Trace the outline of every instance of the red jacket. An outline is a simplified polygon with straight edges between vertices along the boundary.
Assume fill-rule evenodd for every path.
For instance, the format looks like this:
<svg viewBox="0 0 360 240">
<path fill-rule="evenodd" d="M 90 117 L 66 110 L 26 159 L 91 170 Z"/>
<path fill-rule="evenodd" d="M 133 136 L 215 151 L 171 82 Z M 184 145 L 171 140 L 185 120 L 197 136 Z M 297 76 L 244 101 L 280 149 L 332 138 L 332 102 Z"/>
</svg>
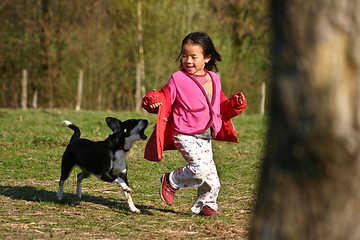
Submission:
<svg viewBox="0 0 360 240">
<path fill-rule="evenodd" d="M 158 91 L 151 91 L 143 98 L 142 107 L 148 112 L 158 114 L 157 121 L 154 132 L 152 134 L 145 148 L 144 158 L 151 161 L 160 161 L 164 150 L 176 150 L 172 137 L 173 133 L 172 124 L 173 123 L 172 116 L 172 111 L 170 99 L 170 92 L 166 85 L 165 87 Z M 246 98 L 242 104 L 240 104 L 235 96 L 238 93 L 234 94 L 231 98 L 227 98 L 221 89 L 220 111 L 222 116 L 222 126 L 220 131 L 213 140 L 234 142 L 238 143 L 238 140 L 236 136 L 236 132 L 230 119 L 240 114 L 246 108 Z M 161 106 L 157 108 L 150 108 L 150 105 L 156 102 L 162 102 Z"/>
</svg>

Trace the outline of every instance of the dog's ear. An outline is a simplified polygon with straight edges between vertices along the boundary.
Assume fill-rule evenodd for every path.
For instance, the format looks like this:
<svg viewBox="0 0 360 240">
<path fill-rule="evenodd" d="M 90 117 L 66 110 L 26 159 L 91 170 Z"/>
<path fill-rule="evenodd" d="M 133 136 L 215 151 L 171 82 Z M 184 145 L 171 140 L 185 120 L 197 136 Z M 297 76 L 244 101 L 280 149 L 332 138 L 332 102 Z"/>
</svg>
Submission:
<svg viewBox="0 0 360 240">
<path fill-rule="evenodd" d="M 111 117 L 108 117 L 105 119 L 107 124 L 111 130 L 115 133 L 115 132 L 119 132 L 123 129 L 122 124 L 123 123 L 119 120 L 115 118 Z"/>
</svg>

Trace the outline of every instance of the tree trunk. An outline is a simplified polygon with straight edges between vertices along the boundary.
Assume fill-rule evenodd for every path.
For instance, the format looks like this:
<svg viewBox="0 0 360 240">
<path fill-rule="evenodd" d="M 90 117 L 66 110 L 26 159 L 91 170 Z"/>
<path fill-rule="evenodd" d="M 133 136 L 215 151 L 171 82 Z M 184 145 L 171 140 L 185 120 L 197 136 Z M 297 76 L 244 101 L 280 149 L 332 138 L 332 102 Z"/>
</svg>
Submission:
<svg viewBox="0 0 360 240">
<path fill-rule="evenodd" d="M 54 92 L 52 79 L 51 75 L 51 71 L 52 67 L 51 67 L 50 38 L 50 31 L 49 27 L 50 23 L 49 8 L 49 0 L 41 0 L 41 15 L 39 23 L 40 28 L 39 35 L 40 44 L 41 52 L 41 67 L 46 94 L 47 95 L 48 107 L 53 108 L 54 102 Z"/>
<path fill-rule="evenodd" d="M 270 118 L 266 152 L 251 236 L 251 239 L 289 239 L 293 240 L 344 239 L 360 239 L 360 122 L 360 0 L 345 1 L 327 0 L 314 1 L 292 0 L 284 1 L 272 0 L 272 8 L 274 32 L 273 45 L 273 77 L 271 83 Z"/>
</svg>

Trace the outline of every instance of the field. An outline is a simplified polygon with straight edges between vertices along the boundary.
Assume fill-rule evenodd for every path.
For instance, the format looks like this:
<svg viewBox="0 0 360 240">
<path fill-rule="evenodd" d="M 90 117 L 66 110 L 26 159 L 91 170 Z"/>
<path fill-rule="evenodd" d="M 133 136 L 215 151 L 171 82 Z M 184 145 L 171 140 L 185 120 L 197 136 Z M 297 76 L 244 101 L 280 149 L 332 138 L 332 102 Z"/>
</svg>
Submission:
<svg viewBox="0 0 360 240">
<path fill-rule="evenodd" d="M 129 211 L 123 194 L 117 185 L 103 182 L 93 176 L 83 181 L 83 197 L 79 202 L 75 195 L 77 167 L 66 182 L 64 188 L 64 197 L 62 201 L 57 201 L 56 194 L 60 173 L 61 156 L 72 134 L 72 131 L 59 123 L 63 120 L 70 120 L 80 128 L 83 137 L 95 140 L 104 140 L 111 132 L 104 120 L 108 115 L 124 120 L 131 118 L 147 118 L 150 123 L 146 133 L 150 137 L 156 121 L 156 116 L 143 112 L 102 112 L 84 111 L 79 113 L 69 110 L 30 110 L 0 109 L 0 239 L 246 239 L 249 231 L 256 193 L 256 188 L 261 167 L 265 130 L 265 121 L 263 116 L 242 114 L 232 120 L 238 132 L 239 144 L 213 141 L 214 156 L 221 182 L 221 188 L 218 200 L 219 210 L 219 220 L 206 219 L 191 213 L 190 208 L 196 196 L 196 188 L 181 189 L 177 192 L 174 206 L 168 206 L 162 203 L 158 193 L 161 174 L 182 166 L 186 163 L 177 151 L 166 151 L 162 161 L 158 163 L 150 162 L 143 158 L 143 152 L 146 142 L 137 142 L 127 157 L 129 185 L 134 191 L 132 195 L 136 206 L 141 210 L 141 214 L 134 214 Z"/>
</svg>

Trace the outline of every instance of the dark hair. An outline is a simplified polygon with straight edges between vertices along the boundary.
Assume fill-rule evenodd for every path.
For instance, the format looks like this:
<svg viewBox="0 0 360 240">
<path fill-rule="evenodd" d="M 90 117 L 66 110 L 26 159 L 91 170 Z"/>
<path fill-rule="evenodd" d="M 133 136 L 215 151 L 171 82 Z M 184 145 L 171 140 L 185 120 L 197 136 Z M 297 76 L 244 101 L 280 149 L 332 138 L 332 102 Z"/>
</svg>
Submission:
<svg viewBox="0 0 360 240">
<path fill-rule="evenodd" d="M 219 71 L 216 65 L 216 62 L 220 62 L 222 60 L 221 56 L 217 51 L 210 37 L 206 33 L 202 32 L 193 32 L 188 35 L 184 38 L 182 42 L 180 54 L 177 59 L 178 61 L 180 58 L 180 66 L 182 67 L 181 59 L 183 48 L 183 46 L 187 43 L 192 42 L 192 43 L 200 45 L 202 47 L 203 51 L 205 57 L 211 56 L 211 58 L 209 62 L 205 64 L 205 69 L 210 71 L 215 68 L 215 71 Z"/>
</svg>

